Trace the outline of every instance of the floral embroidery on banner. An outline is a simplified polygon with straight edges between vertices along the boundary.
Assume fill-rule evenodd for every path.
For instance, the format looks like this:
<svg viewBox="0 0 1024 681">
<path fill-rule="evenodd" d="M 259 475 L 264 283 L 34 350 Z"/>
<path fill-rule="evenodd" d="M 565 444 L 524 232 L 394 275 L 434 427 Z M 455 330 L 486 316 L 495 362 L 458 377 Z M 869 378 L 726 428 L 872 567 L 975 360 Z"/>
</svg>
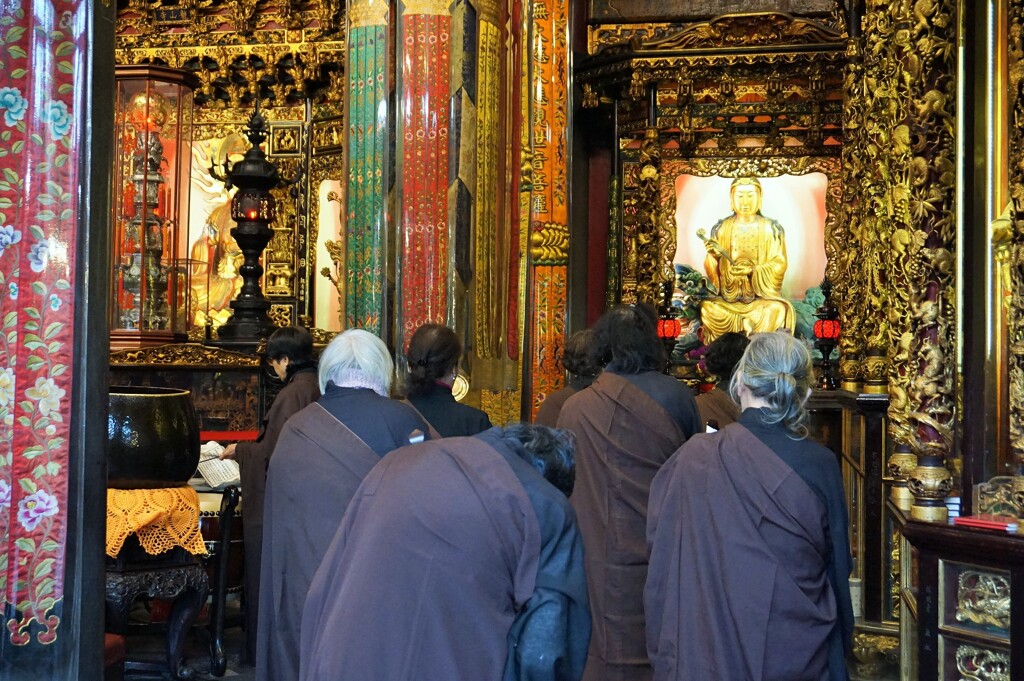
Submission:
<svg viewBox="0 0 1024 681">
<path fill-rule="evenodd" d="M 0 115 L 0 324 L 0 597 L 7 641 L 0 639 L 0 648 L 55 642 L 61 617 L 67 524 L 68 446 L 75 305 L 70 293 L 75 274 L 75 249 L 78 227 L 78 162 L 81 129 L 75 111 L 83 111 L 86 64 L 86 4 L 57 0 L 17 4 L 0 18 Z"/>
</svg>

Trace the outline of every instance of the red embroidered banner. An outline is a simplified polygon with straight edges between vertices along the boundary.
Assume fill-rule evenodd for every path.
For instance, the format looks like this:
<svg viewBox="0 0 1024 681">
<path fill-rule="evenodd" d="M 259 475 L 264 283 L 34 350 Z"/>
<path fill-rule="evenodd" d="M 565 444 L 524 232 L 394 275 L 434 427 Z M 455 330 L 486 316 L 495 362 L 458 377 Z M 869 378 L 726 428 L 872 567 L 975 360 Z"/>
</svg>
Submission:
<svg viewBox="0 0 1024 681">
<path fill-rule="evenodd" d="M 83 142 L 81 121 L 86 114 L 88 3 L 54 0 L 47 3 L 17 3 L 0 17 L 0 49 L 5 67 L 0 70 L 0 337 L 0 587 L 6 619 L 6 644 L 51 643 L 56 639 L 62 601 L 67 519 L 68 435 L 71 400 L 75 267 L 79 212 L 78 164 Z"/>
</svg>

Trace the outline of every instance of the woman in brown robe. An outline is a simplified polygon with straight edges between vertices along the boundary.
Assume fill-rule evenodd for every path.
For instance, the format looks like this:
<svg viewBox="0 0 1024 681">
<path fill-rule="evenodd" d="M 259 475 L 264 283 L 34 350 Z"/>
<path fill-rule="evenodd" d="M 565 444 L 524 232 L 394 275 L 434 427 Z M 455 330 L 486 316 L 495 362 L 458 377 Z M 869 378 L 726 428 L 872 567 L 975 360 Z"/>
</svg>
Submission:
<svg viewBox="0 0 1024 681">
<path fill-rule="evenodd" d="M 242 517 L 244 541 L 246 656 L 250 662 L 255 662 L 260 570 L 262 551 L 263 519 L 267 467 L 285 422 L 293 415 L 320 397 L 316 365 L 313 354 L 313 341 L 307 330 L 296 326 L 288 326 L 276 330 L 268 337 L 266 353 L 271 367 L 284 386 L 275 398 L 264 420 L 262 430 L 256 441 L 228 444 L 219 458 L 233 458 L 239 461 L 244 507 Z"/>
<path fill-rule="evenodd" d="M 736 365 L 741 358 L 749 342 L 745 334 L 728 332 L 713 341 L 708 347 L 704 357 L 708 372 L 717 377 L 718 381 L 714 389 L 696 397 L 697 406 L 704 424 L 718 430 L 736 421 L 740 415 L 739 405 L 734 401 L 728 392 L 728 387 Z"/>
<path fill-rule="evenodd" d="M 650 482 L 660 467 L 684 441 L 703 429 L 690 388 L 660 371 L 664 365 L 664 349 L 656 334 L 654 316 L 642 307 L 621 306 L 608 310 L 594 326 L 593 356 L 604 369 L 592 385 L 569 398 L 562 409 L 558 424 L 576 434 L 576 484 L 570 500 L 577 514 L 584 542 L 588 589 L 594 626 L 583 681 L 646 681 L 652 677 L 644 637 L 643 589 L 647 572 L 647 556 L 644 538 Z"/>
<path fill-rule="evenodd" d="M 425 438 L 428 426 L 411 407 L 389 398 L 394 366 L 387 346 L 376 336 L 362 329 L 349 329 L 337 336 L 320 355 L 319 380 L 323 397 L 293 416 L 283 429 L 267 472 L 260 608 L 262 615 L 257 632 L 256 681 L 297 681 L 299 674 L 299 647 L 302 610 L 309 585 L 357 487 L 371 468 L 393 449 Z"/>
<path fill-rule="evenodd" d="M 590 630 L 581 541 L 571 507 L 565 497 L 572 485 L 572 443 L 567 434 L 527 424 L 493 429 L 472 437 L 446 438 L 400 449 L 379 462 L 360 485 L 310 587 L 302 620 L 301 680 L 308 681 L 339 679 L 365 681 L 578 681 L 583 670 Z"/>
<path fill-rule="evenodd" d="M 851 568 L 845 497 L 840 469 L 835 453 L 806 439 L 806 404 L 812 378 L 811 358 L 805 346 L 786 332 L 754 335 L 734 374 L 732 389 L 743 409 L 740 420 L 718 432 L 692 439 L 680 448 L 656 475 L 651 487 L 647 527 L 650 562 L 644 597 L 648 651 L 657 681 L 701 679 L 762 679 L 766 681 L 844 681 L 848 678 L 844 655 L 850 651 L 853 619 L 848 580 Z"/>
</svg>

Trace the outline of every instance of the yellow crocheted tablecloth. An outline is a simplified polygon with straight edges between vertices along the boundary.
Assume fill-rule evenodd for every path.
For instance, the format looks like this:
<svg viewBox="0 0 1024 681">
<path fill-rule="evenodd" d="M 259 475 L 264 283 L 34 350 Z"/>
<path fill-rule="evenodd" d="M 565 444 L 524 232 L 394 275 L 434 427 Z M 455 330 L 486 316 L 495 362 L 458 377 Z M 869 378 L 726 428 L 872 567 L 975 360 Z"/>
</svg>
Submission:
<svg viewBox="0 0 1024 681">
<path fill-rule="evenodd" d="M 116 557 L 127 537 L 134 533 L 147 554 L 158 555 L 178 545 L 194 555 L 202 555 L 206 552 L 200 528 L 198 495 L 191 486 L 173 488 L 123 490 L 119 489 L 107 489 L 106 539 L 106 554 L 111 557 Z"/>
</svg>

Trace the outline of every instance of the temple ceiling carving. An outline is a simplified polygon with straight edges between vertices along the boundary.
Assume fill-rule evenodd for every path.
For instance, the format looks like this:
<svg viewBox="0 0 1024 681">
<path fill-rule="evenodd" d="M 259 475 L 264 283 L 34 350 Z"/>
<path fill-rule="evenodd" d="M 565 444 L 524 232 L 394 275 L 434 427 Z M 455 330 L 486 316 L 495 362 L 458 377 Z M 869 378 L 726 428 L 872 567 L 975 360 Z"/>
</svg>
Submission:
<svg viewBox="0 0 1024 681">
<path fill-rule="evenodd" d="M 658 27 L 620 34 L 615 41 L 591 46 L 596 52 L 577 67 L 577 79 L 582 87 L 584 108 L 619 101 L 619 134 L 639 136 L 649 124 L 653 106 L 666 156 L 734 155 L 742 143 L 745 155 L 834 154 L 842 141 L 843 69 L 847 59 L 845 33 L 827 23 L 776 12 L 724 16 L 674 27 Z"/>
<path fill-rule="evenodd" d="M 805 16 L 827 16 L 841 3 L 830 0 L 644 0 L 589 0 L 589 17 L 592 22 L 613 22 L 667 19 L 699 20 L 734 13 L 767 12 L 774 11 Z"/>
<path fill-rule="evenodd" d="M 126 0 L 118 4 L 116 47 L 118 63 L 157 64 L 193 71 L 201 82 L 195 96 L 196 105 L 206 108 L 250 108 L 257 98 L 273 106 L 294 106 L 309 98 L 316 102 L 332 99 L 327 93 L 343 91 L 345 45 L 344 38 L 344 3 L 333 3 L 326 0 L 265 2 L 254 0 L 182 0 L 176 3 L 165 0 Z"/>
</svg>

